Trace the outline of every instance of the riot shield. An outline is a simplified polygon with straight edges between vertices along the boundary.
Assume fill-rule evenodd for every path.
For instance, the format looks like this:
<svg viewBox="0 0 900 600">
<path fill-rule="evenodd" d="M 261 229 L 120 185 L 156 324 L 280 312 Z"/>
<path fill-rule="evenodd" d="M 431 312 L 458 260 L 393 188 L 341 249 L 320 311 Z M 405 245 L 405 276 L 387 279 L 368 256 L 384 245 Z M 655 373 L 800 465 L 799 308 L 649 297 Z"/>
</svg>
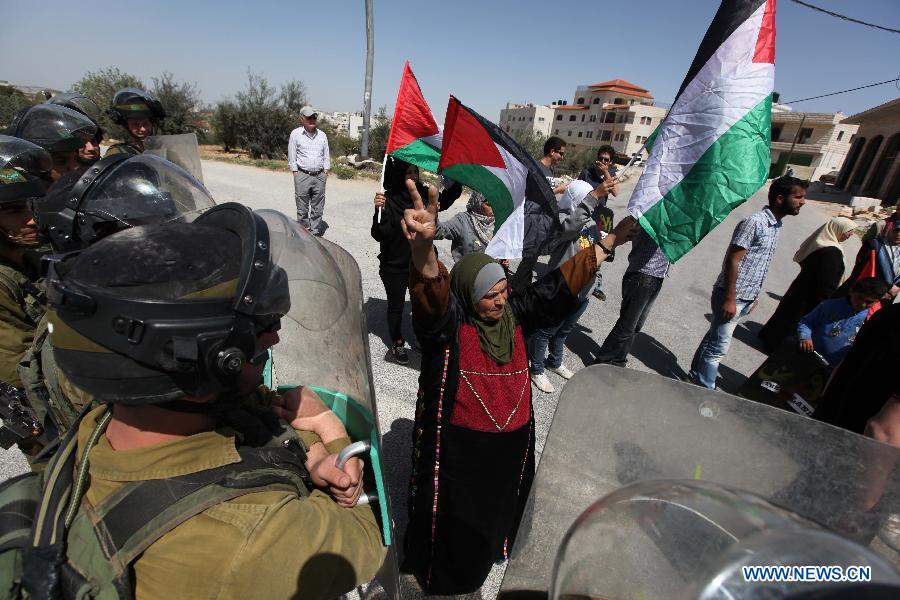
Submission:
<svg viewBox="0 0 900 600">
<path fill-rule="evenodd" d="M 579 515 L 596 500 L 628 484 L 655 479 L 691 479 L 717 483 L 748 491 L 875 551 L 896 567 L 900 561 L 898 542 L 900 471 L 900 449 L 783 410 L 655 375 L 608 366 L 594 366 L 578 372 L 563 389 L 501 589 L 501 598 L 547 593 L 554 557 L 565 532 Z"/>
<path fill-rule="evenodd" d="M 368 332 L 363 311 L 363 300 L 360 270 L 354 258 L 340 246 L 318 237 L 318 243 L 322 245 L 343 278 L 342 298 L 326 287 L 307 287 L 299 294 L 291 293 L 291 304 L 300 303 L 307 305 L 298 307 L 308 315 L 313 311 L 323 311 L 322 326 L 301 326 L 295 321 L 283 320 L 279 333 L 280 341 L 274 348 L 263 381 L 271 388 L 284 390 L 301 384 L 314 389 L 327 405 L 341 418 L 354 442 L 366 442 L 364 489 L 381 524 L 384 541 L 389 550 L 385 564 L 376 578 L 390 598 L 399 598 L 398 565 L 393 544 L 394 537 L 381 448 L 381 435 L 373 384 L 368 343 Z"/>
<path fill-rule="evenodd" d="M 195 133 L 173 135 L 156 135 L 148 137 L 144 143 L 144 153 L 153 154 L 176 164 L 192 175 L 201 182 L 203 182 L 202 169 L 197 137 Z"/>
</svg>

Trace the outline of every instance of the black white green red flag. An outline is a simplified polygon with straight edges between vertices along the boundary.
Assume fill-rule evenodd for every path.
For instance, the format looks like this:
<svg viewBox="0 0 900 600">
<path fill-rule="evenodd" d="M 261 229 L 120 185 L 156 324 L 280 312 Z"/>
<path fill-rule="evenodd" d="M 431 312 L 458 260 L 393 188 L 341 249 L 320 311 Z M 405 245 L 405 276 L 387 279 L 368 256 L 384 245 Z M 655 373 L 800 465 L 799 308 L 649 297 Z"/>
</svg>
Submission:
<svg viewBox="0 0 900 600">
<path fill-rule="evenodd" d="M 775 51 L 775 0 L 723 0 L 705 36 L 668 114 L 651 140 L 649 160 L 629 202 L 629 210 L 672 262 L 678 260 L 765 183 L 770 165 L 770 133 Z"/>
<path fill-rule="evenodd" d="M 558 227 L 558 207 L 552 189 L 533 158 L 505 132 L 451 96 L 445 119 L 439 171 L 456 181 L 482 193 L 489 202 L 495 216 L 495 233 L 485 252 L 495 258 L 521 258 L 523 254 L 536 255 L 542 253 L 548 238 Z"/>
<path fill-rule="evenodd" d="M 441 132 L 425 99 L 407 60 L 405 64 L 396 102 L 391 128 L 386 147 L 386 153 L 431 172 L 437 172 L 442 142 Z"/>
</svg>

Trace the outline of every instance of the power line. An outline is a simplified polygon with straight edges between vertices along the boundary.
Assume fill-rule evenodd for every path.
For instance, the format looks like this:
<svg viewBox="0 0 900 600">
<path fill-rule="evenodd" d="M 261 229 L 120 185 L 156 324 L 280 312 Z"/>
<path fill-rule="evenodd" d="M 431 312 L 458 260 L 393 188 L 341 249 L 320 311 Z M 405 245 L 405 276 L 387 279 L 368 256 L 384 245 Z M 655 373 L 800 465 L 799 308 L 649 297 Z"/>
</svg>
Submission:
<svg viewBox="0 0 900 600">
<path fill-rule="evenodd" d="M 900 29 L 896 29 L 883 26 L 876 24 L 866 22 L 824 9 L 800 0 L 792 0 L 793 2 L 828 15 L 848 21 L 866 26 L 875 28 L 894 33 L 900 33 Z"/>
<path fill-rule="evenodd" d="M 797 100 L 780 102 L 780 104 L 793 104 L 805 101 L 827 97 L 863 89 L 900 81 L 900 77 L 894 79 L 885 81 L 862 86 L 854 88 L 831 93 L 821 95 Z"/>
</svg>

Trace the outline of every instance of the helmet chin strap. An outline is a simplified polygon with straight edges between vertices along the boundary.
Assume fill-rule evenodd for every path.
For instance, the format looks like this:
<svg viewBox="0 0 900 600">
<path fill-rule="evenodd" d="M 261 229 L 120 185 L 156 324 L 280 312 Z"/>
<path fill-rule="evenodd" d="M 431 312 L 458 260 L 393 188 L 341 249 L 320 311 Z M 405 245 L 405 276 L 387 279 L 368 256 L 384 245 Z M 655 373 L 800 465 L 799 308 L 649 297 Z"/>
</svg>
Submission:
<svg viewBox="0 0 900 600">
<path fill-rule="evenodd" d="M 15 235 L 8 231 L 4 228 L 0 226 L 0 238 L 7 243 L 18 247 L 29 248 L 37 247 L 41 245 L 41 241 L 38 239 L 31 241 L 27 241 L 20 235 Z"/>
</svg>

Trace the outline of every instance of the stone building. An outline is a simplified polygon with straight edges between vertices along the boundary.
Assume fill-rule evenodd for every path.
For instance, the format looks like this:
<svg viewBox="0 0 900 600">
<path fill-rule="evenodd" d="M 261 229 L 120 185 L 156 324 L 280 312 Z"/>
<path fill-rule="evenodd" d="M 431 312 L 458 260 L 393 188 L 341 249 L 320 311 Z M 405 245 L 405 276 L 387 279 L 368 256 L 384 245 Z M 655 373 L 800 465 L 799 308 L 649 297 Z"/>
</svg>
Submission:
<svg viewBox="0 0 900 600">
<path fill-rule="evenodd" d="M 858 125 L 850 123 L 847 117 L 841 113 L 795 112 L 789 106 L 774 104 L 772 110 L 771 135 L 771 158 L 770 177 L 782 176 L 790 165 L 796 176 L 816 182 L 821 176 L 841 168 L 851 147 L 851 142 L 858 129 Z"/>
<path fill-rule="evenodd" d="M 899 98 L 847 118 L 844 122 L 858 125 L 858 131 L 853 141 L 846 160 L 837 178 L 836 186 L 846 190 L 853 194 L 881 199 L 884 204 L 895 204 L 900 198 L 900 127 L 900 98 Z"/>
</svg>

